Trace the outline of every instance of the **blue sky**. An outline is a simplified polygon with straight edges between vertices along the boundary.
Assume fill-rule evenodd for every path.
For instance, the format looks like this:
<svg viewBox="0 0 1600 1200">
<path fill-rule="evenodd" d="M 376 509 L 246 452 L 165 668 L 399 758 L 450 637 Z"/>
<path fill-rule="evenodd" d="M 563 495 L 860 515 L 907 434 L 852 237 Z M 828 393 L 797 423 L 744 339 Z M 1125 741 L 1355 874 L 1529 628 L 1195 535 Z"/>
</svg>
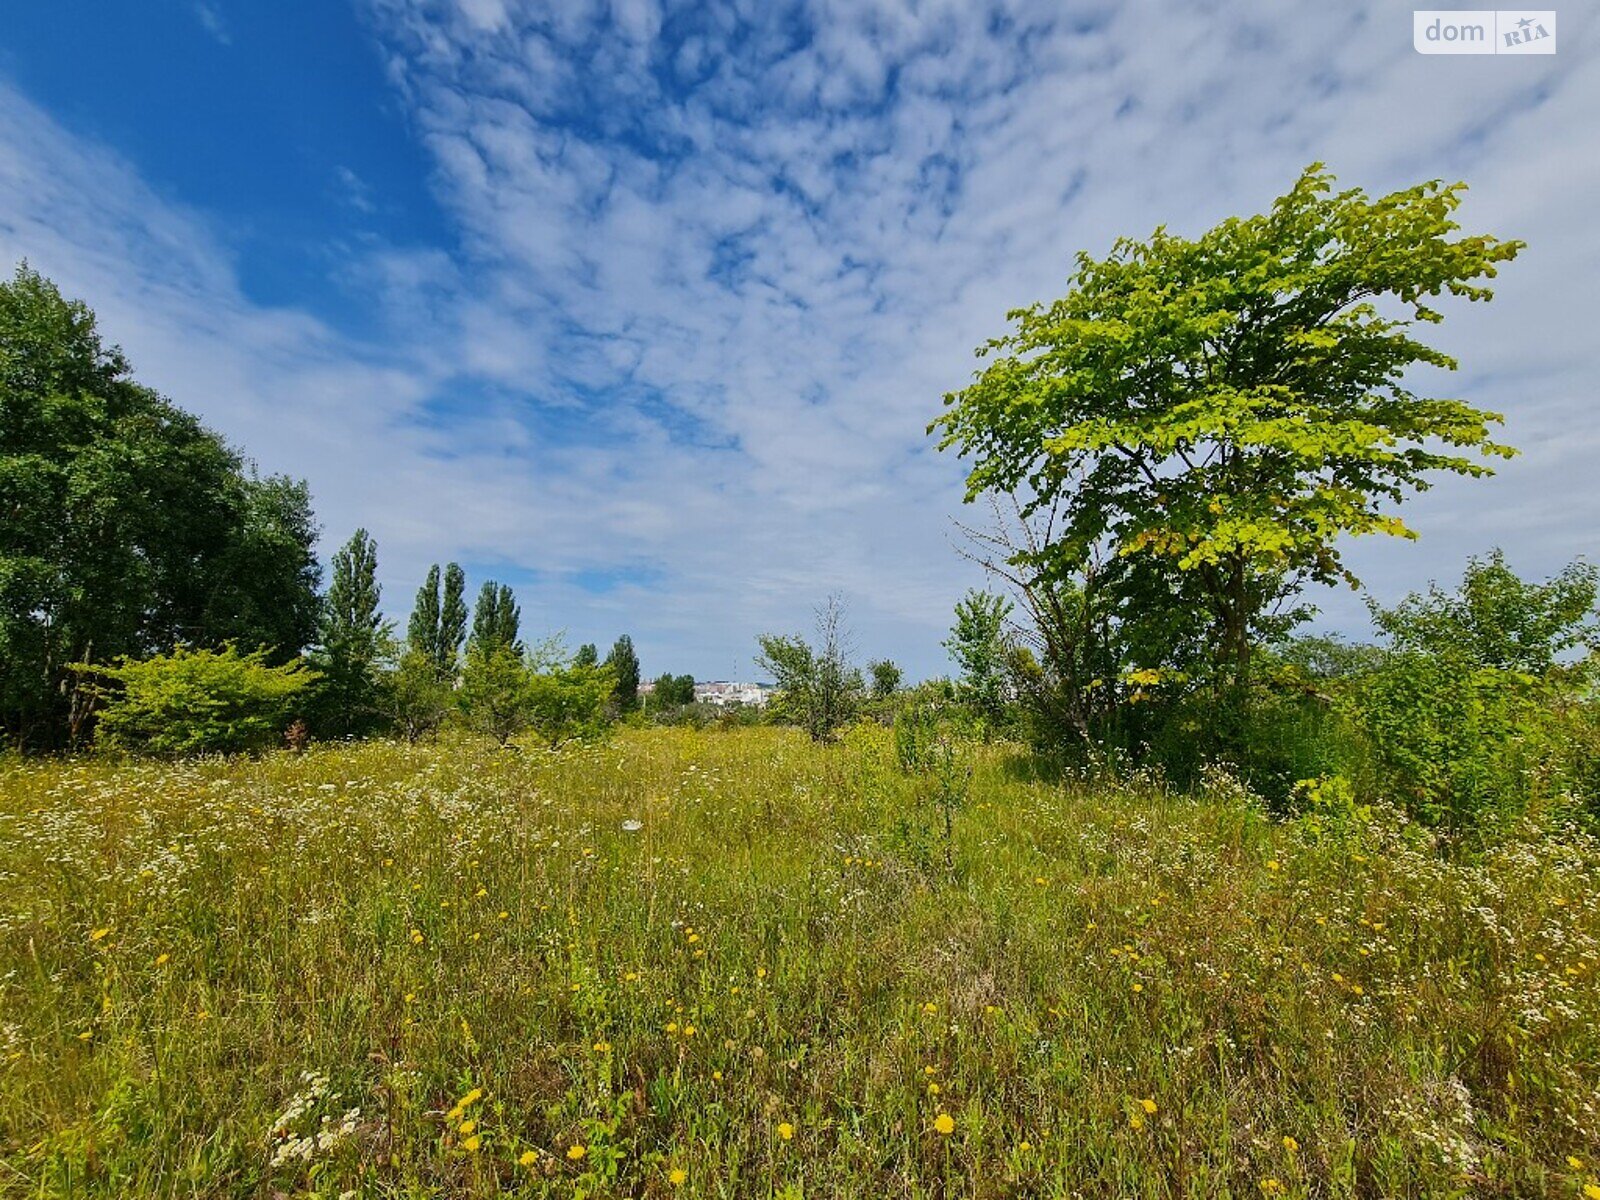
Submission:
<svg viewBox="0 0 1600 1200">
<path fill-rule="evenodd" d="M 1466 225 L 1529 241 L 1487 309 L 1454 309 L 1439 340 L 1464 360 L 1452 392 L 1508 414 L 1507 438 L 1525 453 L 1489 483 L 1444 482 L 1409 508 L 1420 543 L 1359 544 L 1351 560 L 1382 600 L 1458 572 L 1466 556 L 1502 544 L 1520 570 L 1541 574 L 1591 550 L 1600 515 L 1591 323 L 1600 290 L 1600 69 L 1586 12 L 1561 10 L 1559 54 L 1540 57 L 1418 57 L 1411 48 L 1411 8 L 1393 4 L 807 0 L 790 3 L 516 3 L 511 0 L 156 0 L 138 5 L 58 0 L 12 7 L 0 32 L 0 257 L 30 261 L 95 307 L 140 374 L 275 470 L 310 480 L 330 551 L 360 524 L 377 535 L 387 607 L 402 619 L 428 562 L 451 559 L 515 585 L 529 630 L 606 643 L 628 630 L 652 673 L 747 674 L 756 633 L 803 628 L 827 592 L 844 594 L 863 654 L 895 656 L 919 676 L 947 669 L 940 645 L 953 601 L 980 578 L 951 549 L 962 467 L 933 453 L 922 430 L 1013 306 L 1060 294 L 1073 254 L 1164 223 L 1184 234 L 1265 205 L 1311 160 L 1374 192 L 1441 175 L 1471 183 Z M 1365 624 L 1357 597 L 1323 593 L 1323 627 L 1357 633 Z"/>
</svg>

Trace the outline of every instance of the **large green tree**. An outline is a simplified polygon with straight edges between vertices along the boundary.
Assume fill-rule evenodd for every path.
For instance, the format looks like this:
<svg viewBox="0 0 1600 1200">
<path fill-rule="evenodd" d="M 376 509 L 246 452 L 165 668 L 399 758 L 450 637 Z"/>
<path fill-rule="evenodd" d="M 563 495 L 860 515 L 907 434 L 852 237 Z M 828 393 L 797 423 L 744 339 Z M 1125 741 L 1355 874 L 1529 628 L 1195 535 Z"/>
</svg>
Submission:
<svg viewBox="0 0 1600 1200">
<path fill-rule="evenodd" d="M 1458 400 L 1421 395 L 1406 381 L 1412 367 L 1455 368 L 1455 359 L 1419 339 L 1420 328 L 1443 320 L 1434 298 L 1490 299 L 1486 281 L 1523 243 L 1460 233 L 1453 218 L 1465 186 L 1429 182 L 1373 200 L 1358 189 L 1335 191 L 1331 175 L 1314 165 L 1265 214 L 1225 221 L 1192 241 L 1158 229 L 1147 241 L 1120 240 L 1104 260 L 1081 255 L 1064 298 L 1011 312 L 1012 330 L 978 350 L 991 360 L 968 388 L 952 393 L 930 431 L 973 463 L 967 482 L 968 501 L 990 491 L 1023 496 L 1026 514 L 1049 510 L 1061 519 L 1029 566 L 1045 578 L 1069 579 L 1101 548 L 1128 561 L 1127 587 L 1164 600 L 1159 620 L 1198 612 L 1217 681 L 1247 682 L 1252 647 L 1282 607 L 1308 583 L 1355 582 L 1341 556 L 1341 538 L 1368 533 L 1414 536 L 1390 509 L 1440 471 L 1477 477 L 1491 472 L 1481 458 L 1512 454 L 1489 435 L 1501 417 Z"/>
<path fill-rule="evenodd" d="M 10 739 L 38 746 L 62 742 L 80 730 L 93 705 L 71 664 L 146 655 L 178 645 L 267 647 L 270 663 L 291 661 L 315 638 L 320 572 L 313 549 L 316 529 L 304 483 L 257 475 L 241 456 L 192 416 L 134 380 L 122 351 L 101 341 L 93 313 L 82 303 L 65 299 L 51 282 L 23 265 L 0 289 L 0 727 Z"/>
</svg>

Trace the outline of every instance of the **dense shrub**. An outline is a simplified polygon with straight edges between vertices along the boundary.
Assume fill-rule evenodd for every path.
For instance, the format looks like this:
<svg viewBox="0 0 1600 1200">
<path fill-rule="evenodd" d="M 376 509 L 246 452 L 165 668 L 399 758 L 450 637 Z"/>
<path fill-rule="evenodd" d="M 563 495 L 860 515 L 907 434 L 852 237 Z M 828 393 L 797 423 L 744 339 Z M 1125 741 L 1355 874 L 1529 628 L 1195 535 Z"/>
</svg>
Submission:
<svg viewBox="0 0 1600 1200">
<path fill-rule="evenodd" d="M 594 736 L 606 727 L 608 705 L 616 685 L 612 667 L 572 663 L 554 640 L 534 648 L 525 655 L 510 645 L 470 646 L 456 699 L 464 722 L 470 728 L 490 736 L 503 745 L 521 731 L 531 730 L 552 747 L 569 740 Z"/>
<path fill-rule="evenodd" d="M 170 654 L 142 660 L 121 659 L 116 665 L 85 669 L 85 673 L 100 677 L 98 687 L 101 698 L 96 737 L 100 745 L 168 756 L 259 751 L 277 744 L 317 675 L 298 661 L 282 666 L 269 666 L 265 649 L 243 655 L 234 646 L 218 651 L 178 647 Z"/>
</svg>

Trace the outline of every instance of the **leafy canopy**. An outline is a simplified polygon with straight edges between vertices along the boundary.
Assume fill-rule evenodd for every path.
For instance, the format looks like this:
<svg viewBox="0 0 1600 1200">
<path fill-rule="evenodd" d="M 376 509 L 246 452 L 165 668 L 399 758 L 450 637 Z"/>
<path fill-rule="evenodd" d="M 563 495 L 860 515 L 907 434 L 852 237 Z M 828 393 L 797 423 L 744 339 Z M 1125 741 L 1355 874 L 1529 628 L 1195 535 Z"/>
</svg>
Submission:
<svg viewBox="0 0 1600 1200">
<path fill-rule="evenodd" d="M 1064 298 L 1010 312 L 1013 329 L 978 350 L 991 361 L 930 426 L 945 447 L 973 459 L 965 498 L 993 491 L 1026 494 L 1025 512 L 1059 508 L 1061 523 L 1034 565 L 1058 576 L 1072 573 L 1101 545 L 1193 578 L 1230 656 L 1246 657 L 1252 623 L 1264 609 L 1309 582 L 1353 581 L 1337 545 L 1342 534 L 1414 535 L 1387 507 L 1441 471 L 1474 477 L 1491 473 L 1479 459 L 1513 454 L 1489 435 L 1501 417 L 1458 400 L 1424 396 L 1405 381 L 1414 366 L 1454 369 L 1456 360 L 1418 339 L 1418 327 L 1443 319 L 1435 298 L 1490 299 L 1484 282 L 1523 245 L 1485 235 L 1460 236 L 1453 217 L 1465 185 L 1428 182 L 1373 200 L 1358 189 L 1334 191 L 1332 176 L 1315 164 L 1264 215 L 1228 219 L 1193 241 L 1158 229 L 1147 241 L 1120 240 L 1103 261 L 1081 254 Z"/>
<path fill-rule="evenodd" d="M 231 644 L 220 651 L 177 648 L 171 653 L 142 660 L 122 659 L 115 665 L 77 670 L 104 679 L 105 704 L 99 716 L 95 739 L 102 745 L 170 756 L 258 751 L 276 744 L 306 691 L 318 678 L 298 660 L 278 667 L 270 664 L 265 649 L 243 655 Z"/>
<path fill-rule="evenodd" d="M 59 744 L 78 732 L 88 710 L 66 665 L 151 653 L 176 644 L 268 646 L 279 663 L 297 655 L 316 635 L 320 570 L 313 552 L 317 531 L 304 482 L 258 476 L 242 457 L 192 416 L 134 380 L 122 351 L 101 341 L 94 314 L 83 303 L 66 299 L 50 281 L 24 266 L 0 286 L 0 688 L 0 729 L 23 743 Z"/>
</svg>

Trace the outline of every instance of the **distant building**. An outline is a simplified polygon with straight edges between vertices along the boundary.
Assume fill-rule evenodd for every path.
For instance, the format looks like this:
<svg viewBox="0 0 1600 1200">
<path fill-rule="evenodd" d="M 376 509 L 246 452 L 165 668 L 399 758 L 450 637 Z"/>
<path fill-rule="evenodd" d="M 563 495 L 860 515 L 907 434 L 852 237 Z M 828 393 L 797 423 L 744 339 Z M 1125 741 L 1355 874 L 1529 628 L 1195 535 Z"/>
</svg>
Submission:
<svg viewBox="0 0 1600 1200">
<path fill-rule="evenodd" d="M 735 703 L 757 707 L 765 705 L 775 689 L 768 684 L 728 681 L 710 681 L 696 684 L 694 690 L 696 702 L 722 706 Z"/>
</svg>

